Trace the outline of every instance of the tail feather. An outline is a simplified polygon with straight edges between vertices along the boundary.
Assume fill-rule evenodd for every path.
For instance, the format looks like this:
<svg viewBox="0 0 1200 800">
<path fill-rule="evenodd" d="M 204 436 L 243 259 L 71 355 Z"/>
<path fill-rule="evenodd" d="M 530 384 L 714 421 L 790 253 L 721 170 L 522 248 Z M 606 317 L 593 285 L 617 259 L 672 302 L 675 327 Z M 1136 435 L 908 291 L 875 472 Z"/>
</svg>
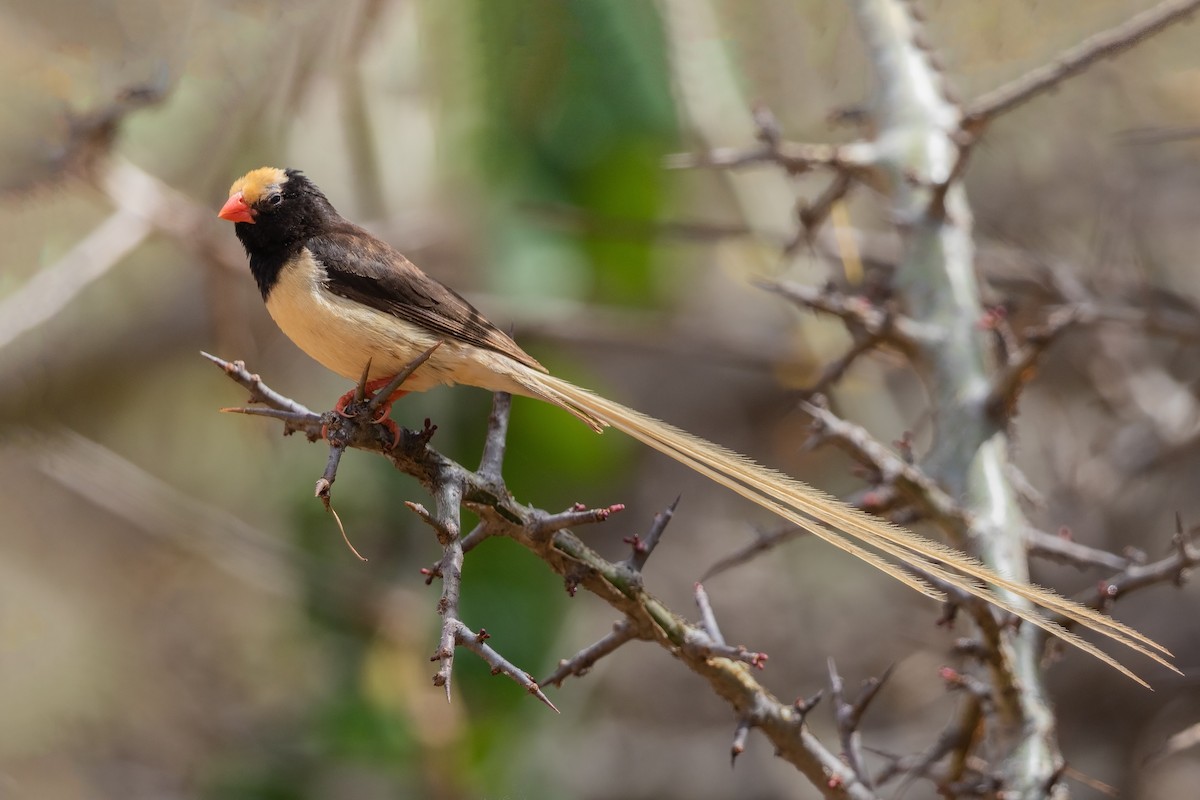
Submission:
<svg viewBox="0 0 1200 800">
<path fill-rule="evenodd" d="M 1002 577 L 977 560 L 950 547 L 861 512 L 816 489 L 756 463 L 743 456 L 555 377 L 524 369 L 512 377 L 531 394 L 563 407 L 597 430 L 611 426 L 864 561 L 927 596 L 943 600 L 945 595 L 910 568 L 983 600 L 1087 652 L 1144 686 L 1146 682 L 1100 649 L 1052 621 L 1038 610 L 1008 599 L 987 584 L 1096 631 L 1177 672 L 1179 670 L 1162 656 L 1171 652 L 1139 632 L 1103 614 L 1040 587 Z"/>
</svg>

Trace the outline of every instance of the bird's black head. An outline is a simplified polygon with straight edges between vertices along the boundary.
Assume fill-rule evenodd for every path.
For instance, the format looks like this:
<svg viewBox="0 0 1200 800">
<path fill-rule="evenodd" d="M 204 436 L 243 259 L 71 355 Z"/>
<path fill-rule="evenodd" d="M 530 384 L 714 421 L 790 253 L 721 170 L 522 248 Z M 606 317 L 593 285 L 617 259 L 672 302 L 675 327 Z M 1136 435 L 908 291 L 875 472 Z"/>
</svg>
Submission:
<svg viewBox="0 0 1200 800">
<path fill-rule="evenodd" d="M 235 232 L 249 255 L 251 270 L 264 296 L 268 294 L 284 264 L 298 253 L 308 239 L 321 233 L 341 218 L 319 189 L 299 170 L 264 167 L 250 172 L 232 184 L 229 198 L 219 213 L 220 218 L 235 222 Z"/>
</svg>

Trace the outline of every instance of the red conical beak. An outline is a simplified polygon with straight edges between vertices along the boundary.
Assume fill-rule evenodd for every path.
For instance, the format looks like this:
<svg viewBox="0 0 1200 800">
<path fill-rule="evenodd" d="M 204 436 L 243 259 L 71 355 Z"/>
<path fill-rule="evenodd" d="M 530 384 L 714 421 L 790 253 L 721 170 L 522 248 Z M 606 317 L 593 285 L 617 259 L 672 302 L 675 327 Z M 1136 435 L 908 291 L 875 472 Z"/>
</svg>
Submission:
<svg viewBox="0 0 1200 800">
<path fill-rule="evenodd" d="M 240 191 L 233 194 L 222 207 L 218 214 L 218 218 L 233 222 L 243 222 L 252 224 L 255 222 L 252 210 L 246 203 Z"/>
</svg>

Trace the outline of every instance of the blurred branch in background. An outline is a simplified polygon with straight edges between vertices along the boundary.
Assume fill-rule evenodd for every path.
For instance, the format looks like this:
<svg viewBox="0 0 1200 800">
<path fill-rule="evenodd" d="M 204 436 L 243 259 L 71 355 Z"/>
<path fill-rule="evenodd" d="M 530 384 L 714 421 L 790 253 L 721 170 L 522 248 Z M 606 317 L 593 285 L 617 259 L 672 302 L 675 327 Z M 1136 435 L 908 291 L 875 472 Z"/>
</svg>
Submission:
<svg viewBox="0 0 1200 800">
<path fill-rule="evenodd" d="M 1147 10 L 1108 30 L 1089 37 L 1076 46 L 1060 54 L 1050 62 L 967 104 L 964 127 L 970 129 L 989 123 L 995 118 L 1042 94 L 1053 90 L 1057 85 L 1092 66 L 1100 60 L 1118 55 L 1175 24 L 1187 20 L 1200 6 L 1198 0 L 1166 0 Z"/>
<path fill-rule="evenodd" d="M 930 393 L 937 430 L 920 467 L 896 460 L 899 469 L 883 471 L 890 460 L 875 443 L 853 444 L 851 450 L 875 466 L 883 484 L 895 484 L 897 475 L 919 473 L 906 484 L 908 496 L 943 501 L 923 508 L 923 515 L 941 522 L 953 542 L 971 548 L 1006 577 L 1029 581 L 1023 516 L 1015 488 L 1001 476 L 1010 474 L 1008 430 L 1020 393 L 1045 349 L 1082 315 L 1078 308 L 1065 307 L 1018 343 L 1010 339 L 999 367 L 989 331 L 1008 332 L 1002 317 L 990 325 L 976 281 L 971 213 L 962 185 L 970 149 L 984 123 L 1060 83 L 1102 57 L 1120 52 L 1200 8 L 1200 2 L 1168 2 L 1078 46 L 1052 63 L 963 109 L 954 100 L 925 36 L 915 5 L 897 0 L 859 0 L 852 5 L 878 83 L 870 139 L 837 147 L 783 143 L 773 117 L 758 115 L 759 147 L 740 150 L 724 148 L 672 159 L 668 165 L 737 168 L 766 161 L 793 175 L 821 167 L 843 177 L 835 197 L 840 197 L 862 170 L 879 170 L 876 183 L 887 187 L 890 216 L 899 223 L 905 247 L 892 277 L 897 299 L 919 323 L 920 332 L 905 337 L 907 351 Z M 978 649 L 992 685 L 986 689 L 993 704 L 986 734 L 1001 755 L 992 763 L 996 784 L 1021 797 L 1062 796 L 1063 758 L 1054 737 L 1055 723 L 1042 678 L 1043 637 L 1029 627 L 1016 636 L 997 630 L 989 612 L 973 615 L 985 640 Z M 811 292 L 803 304 L 841 317 L 857 344 L 829 368 L 816 385 L 822 392 L 844 375 L 849 363 L 881 342 L 887 323 L 863 324 L 862 298 L 854 313 L 838 312 Z M 870 439 L 863 430 L 839 438 L 843 443 Z M 811 221 L 801 214 L 801 235 L 811 241 Z M 823 427 L 846 425 L 833 418 L 822 420 Z M 751 545 L 755 554 L 771 550 L 760 542 Z M 1189 561 L 1185 555 L 1174 561 L 1180 569 Z M 862 757 L 847 751 L 852 765 Z M 811 414 L 827 413 L 813 405 Z"/>
<path fill-rule="evenodd" d="M 142 244 L 153 230 L 152 224 L 141 216 L 119 209 L 98 226 L 56 263 L 40 270 L 19 289 L 0 301 L 0 347 L 6 346 L 19 336 L 45 322 L 66 309 L 72 300 L 92 282 L 101 278 L 137 247 Z"/>
<path fill-rule="evenodd" d="M 253 527 L 213 505 L 202 503 L 163 482 L 105 447 L 71 430 L 49 432 L 19 431 L 4 438 L 9 455 L 25 460 L 39 473 L 152 536 L 166 537 L 172 546 L 194 553 L 256 589 L 290 597 L 295 593 L 293 574 L 305 557 L 289 545 Z"/>
</svg>

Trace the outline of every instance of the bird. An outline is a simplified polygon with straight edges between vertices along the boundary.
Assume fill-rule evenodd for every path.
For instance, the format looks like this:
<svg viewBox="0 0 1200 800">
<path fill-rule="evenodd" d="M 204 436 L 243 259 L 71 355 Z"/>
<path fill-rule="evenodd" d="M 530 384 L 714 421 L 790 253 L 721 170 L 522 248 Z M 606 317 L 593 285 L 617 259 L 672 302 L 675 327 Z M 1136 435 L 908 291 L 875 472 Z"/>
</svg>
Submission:
<svg viewBox="0 0 1200 800">
<path fill-rule="evenodd" d="M 282 332 L 314 360 L 338 375 L 354 381 L 367 377 L 366 392 L 376 393 L 420 355 L 437 348 L 384 404 L 385 413 L 401 395 L 454 383 L 534 398 L 564 409 L 598 432 L 612 427 L 928 596 L 945 602 L 948 590 L 978 598 L 1083 650 L 1149 689 L 1149 684 L 1121 662 L 1052 619 L 1052 614 L 1105 636 L 1177 672 L 1164 646 L 1106 615 L 1040 587 L 1004 577 L 963 552 L 863 512 L 815 488 L 735 452 L 556 377 L 460 295 L 421 270 L 395 248 L 342 217 L 320 189 L 300 170 L 261 166 L 236 180 L 217 216 L 233 223 L 267 310 Z M 341 410 L 354 394 L 350 391 L 337 404 Z"/>
</svg>

